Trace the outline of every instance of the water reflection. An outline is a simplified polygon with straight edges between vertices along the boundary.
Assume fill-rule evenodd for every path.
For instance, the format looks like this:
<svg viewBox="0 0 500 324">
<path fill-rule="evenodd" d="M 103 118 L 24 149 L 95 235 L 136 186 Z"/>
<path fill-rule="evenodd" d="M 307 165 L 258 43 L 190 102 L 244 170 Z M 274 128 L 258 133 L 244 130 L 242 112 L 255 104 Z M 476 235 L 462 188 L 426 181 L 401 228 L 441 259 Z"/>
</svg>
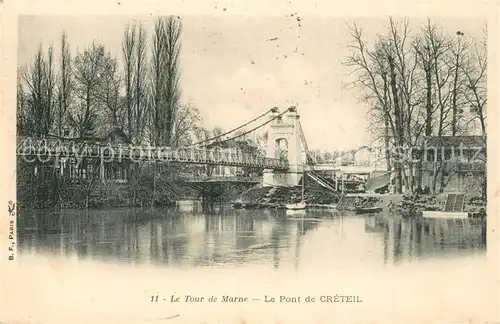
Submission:
<svg viewBox="0 0 500 324">
<path fill-rule="evenodd" d="M 283 212 L 262 210 L 249 211 L 221 208 L 210 214 L 201 213 L 198 209 L 184 206 L 179 210 L 154 211 L 137 209 L 50 212 L 22 212 L 18 220 L 18 232 L 20 253 L 38 254 L 49 253 L 56 254 L 64 258 L 134 263 L 164 264 L 173 267 L 204 267 L 243 266 L 247 264 L 258 264 L 269 265 L 276 269 L 284 265 L 299 267 L 304 263 L 314 259 L 323 262 L 328 258 L 334 258 L 345 265 L 360 266 L 369 262 L 381 265 L 412 261 L 424 258 L 434 258 L 484 252 L 485 242 L 485 223 L 480 220 L 437 220 L 407 219 L 385 214 L 359 216 L 335 214 L 330 211 L 308 211 L 305 217 L 289 218 Z"/>
<path fill-rule="evenodd" d="M 436 257 L 451 256 L 459 254 L 464 254 L 484 249 L 486 245 L 486 221 L 478 219 L 437 219 L 403 218 L 396 216 L 389 217 L 382 214 L 365 218 L 365 231 L 382 237 L 384 249 L 384 262 L 389 263 L 396 263 L 405 260 L 412 260 L 430 257 Z"/>
</svg>

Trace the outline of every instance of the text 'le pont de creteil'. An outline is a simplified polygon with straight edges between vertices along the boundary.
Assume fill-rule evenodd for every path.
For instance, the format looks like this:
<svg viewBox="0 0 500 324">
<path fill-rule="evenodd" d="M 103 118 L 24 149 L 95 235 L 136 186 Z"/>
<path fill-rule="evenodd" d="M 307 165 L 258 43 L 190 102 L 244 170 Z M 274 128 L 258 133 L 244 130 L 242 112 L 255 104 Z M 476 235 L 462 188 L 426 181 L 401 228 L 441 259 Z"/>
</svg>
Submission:
<svg viewBox="0 0 500 324">
<path fill-rule="evenodd" d="M 205 296 L 183 295 L 182 296 L 172 295 L 168 298 L 161 298 L 157 295 L 151 297 L 151 302 L 158 302 L 159 300 L 168 301 L 175 303 L 183 302 L 186 303 L 202 303 L 206 302 L 211 303 L 219 302 L 224 303 L 241 303 L 261 301 L 267 303 L 314 303 L 318 302 L 323 303 L 358 303 L 363 302 L 360 296 L 352 295 L 344 295 L 334 294 L 336 295 L 306 296 L 287 296 L 283 295 L 275 296 L 264 295 L 263 297 L 249 297 L 225 295 L 219 296 Z"/>
</svg>

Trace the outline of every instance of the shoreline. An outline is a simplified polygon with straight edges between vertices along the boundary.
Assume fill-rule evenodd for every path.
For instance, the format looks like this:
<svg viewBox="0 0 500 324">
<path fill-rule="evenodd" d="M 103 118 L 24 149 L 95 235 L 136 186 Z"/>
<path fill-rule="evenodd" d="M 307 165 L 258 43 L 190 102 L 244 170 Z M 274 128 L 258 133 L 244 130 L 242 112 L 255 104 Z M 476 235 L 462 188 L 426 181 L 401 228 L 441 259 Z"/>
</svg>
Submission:
<svg viewBox="0 0 500 324">
<path fill-rule="evenodd" d="M 439 211 L 445 202 L 447 193 L 443 193 L 436 196 L 421 196 L 416 199 L 403 194 L 379 194 L 351 193 L 343 196 L 358 198 L 358 203 L 348 206 L 343 206 L 337 211 L 353 211 L 357 208 L 375 208 L 377 211 L 409 217 L 418 217 L 425 210 L 434 210 Z M 222 206 L 230 206 L 235 209 L 256 210 L 262 209 L 275 210 L 286 210 L 286 205 L 300 197 L 301 188 L 293 187 L 254 187 L 240 194 L 240 199 L 233 200 L 214 201 L 208 205 L 209 209 Z M 67 206 L 62 207 L 56 206 L 44 208 L 34 208 L 18 207 L 20 214 L 27 212 L 54 213 L 96 211 L 116 211 L 124 209 L 133 210 L 140 210 L 146 214 L 153 210 L 161 210 L 182 209 L 182 203 L 187 202 L 197 204 L 203 209 L 203 200 L 192 197 L 172 201 L 168 204 L 157 204 L 153 206 L 149 204 L 127 205 L 121 204 L 115 205 L 79 207 Z M 341 194 L 329 191 L 323 188 L 309 188 L 305 193 L 307 204 L 307 208 L 335 210 L 339 202 L 343 198 Z M 466 202 L 463 209 L 469 213 L 469 218 L 485 217 L 486 205 L 468 203 Z M 467 201 L 472 200 L 470 195 Z"/>
</svg>

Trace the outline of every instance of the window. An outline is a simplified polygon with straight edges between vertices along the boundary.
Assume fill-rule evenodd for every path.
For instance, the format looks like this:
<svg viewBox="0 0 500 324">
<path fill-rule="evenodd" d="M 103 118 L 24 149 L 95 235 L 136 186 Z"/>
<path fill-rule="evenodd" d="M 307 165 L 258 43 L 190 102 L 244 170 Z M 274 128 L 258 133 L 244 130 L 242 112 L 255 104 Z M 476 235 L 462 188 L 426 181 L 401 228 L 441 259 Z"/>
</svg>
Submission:
<svg viewBox="0 0 500 324">
<path fill-rule="evenodd" d="M 447 161 L 451 160 L 454 156 L 455 155 L 453 151 L 453 147 L 451 150 L 446 150 L 444 153 L 444 159 Z"/>
<path fill-rule="evenodd" d="M 434 162 L 435 156 L 435 152 L 433 151 L 428 151 L 427 154 L 427 161 L 430 162 Z"/>
</svg>

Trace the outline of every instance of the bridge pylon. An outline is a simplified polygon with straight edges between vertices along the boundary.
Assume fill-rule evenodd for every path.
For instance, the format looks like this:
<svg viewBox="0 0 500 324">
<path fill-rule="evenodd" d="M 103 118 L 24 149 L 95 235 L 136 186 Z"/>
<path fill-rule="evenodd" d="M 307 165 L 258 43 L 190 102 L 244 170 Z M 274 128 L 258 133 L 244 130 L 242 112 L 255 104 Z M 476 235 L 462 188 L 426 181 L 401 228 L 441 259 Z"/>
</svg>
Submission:
<svg viewBox="0 0 500 324">
<path fill-rule="evenodd" d="M 269 169 L 264 169 L 263 180 L 263 186 L 297 186 L 302 178 L 304 170 L 304 158 L 302 151 L 299 122 L 300 117 L 295 106 L 291 106 L 288 110 L 281 118 L 276 118 L 279 115 L 277 107 L 270 114 L 270 119 L 275 118 L 269 125 L 267 144 L 267 158 L 285 158 L 288 162 L 289 168 L 285 171 L 277 171 Z"/>
</svg>

